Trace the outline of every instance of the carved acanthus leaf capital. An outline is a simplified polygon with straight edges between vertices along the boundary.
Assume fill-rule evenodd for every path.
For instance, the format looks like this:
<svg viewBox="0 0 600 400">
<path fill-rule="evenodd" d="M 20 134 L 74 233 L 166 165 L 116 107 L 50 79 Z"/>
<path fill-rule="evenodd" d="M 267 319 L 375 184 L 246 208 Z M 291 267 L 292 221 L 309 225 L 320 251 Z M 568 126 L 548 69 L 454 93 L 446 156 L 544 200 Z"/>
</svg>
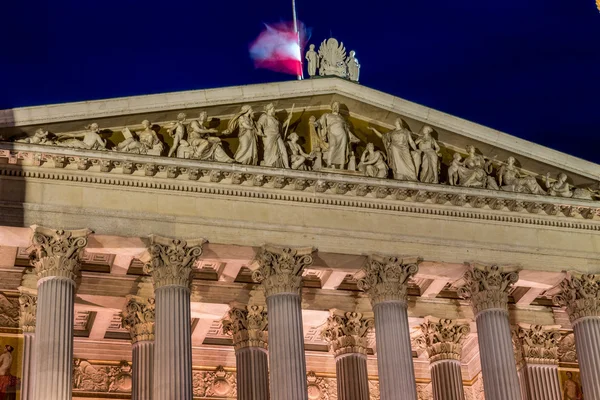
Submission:
<svg viewBox="0 0 600 400">
<path fill-rule="evenodd" d="M 49 277 L 61 277 L 76 280 L 79 274 L 80 268 L 80 256 L 87 243 L 87 237 L 92 231 L 88 229 L 72 230 L 56 230 L 34 225 L 31 227 L 33 231 L 32 244 L 30 248 L 30 257 L 39 278 L 41 279 Z"/>
<path fill-rule="evenodd" d="M 267 349 L 268 325 L 268 321 L 266 307 L 255 305 L 248 305 L 247 307 L 241 308 L 236 307 L 231 309 L 228 314 L 228 319 L 223 320 L 223 332 L 232 336 L 234 347 L 236 351 L 243 348 L 250 347 L 257 347 Z"/>
<path fill-rule="evenodd" d="M 422 335 L 416 340 L 419 346 L 427 351 L 429 357 L 430 363 L 443 360 L 461 360 L 463 343 L 470 332 L 470 326 L 468 321 L 464 320 L 438 319 L 429 315 L 421 326 Z"/>
<path fill-rule="evenodd" d="M 152 276 L 155 290 L 165 286 L 182 286 L 189 289 L 191 282 L 191 276 L 193 265 L 202 253 L 202 246 L 206 241 L 203 239 L 199 239 L 187 241 L 178 239 L 174 239 L 151 235 L 149 238 L 149 242 L 148 252 L 150 256 L 150 260 L 144 264 L 144 272 Z"/>
<path fill-rule="evenodd" d="M 37 293 L 30 291 L 24 291 L 19 288 L 20 294 L 19 299 L 20 311 L 19 326 L 24 333 L 31 333 L 35 332 L 36 324 L 37 300 Z"/>
<path fill-rule="evenodd" d="M 381 302 L 390 301 L 398 301 L 406 303 L 407 295 L 408 280 L 418 272 L 418 265 L 421 260 L 417 258 L 406 260 L 392 256 L 371 255 L 368 259 L 364 270 L 365 276 L 358 280 L 358 288 L 368 293 L 373 305 Z"/>
<path fill-rule="evenodd" d="M 370 317 L 365 317 L 362 313 L 354 312 L 341 312 L 337 310 L 332 310 L 324 328 L 321 332 L 322 337 L 328 342 L 331 350 L 336 357 L 345 354 L 357 353 L 366 355 L 368 347 L 367 339 L 367 335 L 374 326 L 374 319 Z"/>
<path fill-rule="evenodd" d="M 263 285 L 266 297 L 273 295 L 284 293 L 288 293 L 299 294 L 302 281 L 302 272 L 304 268 L 312 264 L 313 260 L 312 254 L 315 250 L 312 248 L 283 248 L 272 246 L 263 246 L 256 255 L 255 262 L 258 266 L 251 276 L 254 281 Z"/>
<path fill-rule="evenodd" d="M 124 309 L 122 312 L 122 326 L 129 330 L 133 343 L 144 341 L 154 341 L 155 307 L 154 297 L 146 298 L 134 295 L 129 295 Z"/>
<path fill-rule="evenodd" d="M 509 291 L 513 284 L 518 281 L 518 268 L 514 267 L 500 267 L 495 265 L 489 266 L 475 264 L 471 264 L 464 276 L 465 285 L 459 288 L 458 293 L 461 296 L 470 300 L 475 316 L 481 312 L 490 309 L 499 309 L 507 311 Z"/>
<path fill-rule="evenodd" d="M 586 317 L 596 317 L 600 316 L 600 275 L 585 274 L 581 274 L 574 272 L 569 272 L 566 277 L 560 284 L 560 293 L 553 298 L 554 301 L 557 305 L 565 307 L 571 322 L 573 324 L 580 319 Z"/>
<path fill-rule="evenodd" d="M 519 324 L 517 332 L 524 358 L 526 363 L 533 364 L 558 364 L 559 360 L 558 350 L 558 346 L 562 336 L 559 331 L 560 327 L 559 325 L 546 326 L 525 324 Z"/>
</svg>

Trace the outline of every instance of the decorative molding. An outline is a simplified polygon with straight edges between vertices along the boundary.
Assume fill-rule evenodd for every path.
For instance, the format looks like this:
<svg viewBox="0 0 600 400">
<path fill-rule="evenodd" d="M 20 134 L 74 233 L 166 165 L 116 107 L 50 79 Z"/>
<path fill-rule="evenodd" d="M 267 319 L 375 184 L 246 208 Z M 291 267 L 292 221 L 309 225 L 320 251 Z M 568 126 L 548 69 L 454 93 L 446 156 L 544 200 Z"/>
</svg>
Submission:
<svg viewBox="0 0 600 400">
<path fill-rule="evenodd" d="M 217 368 L 211 371 L 193 371 L 192 381 L 194 397 L 211 398 L 217 398 L 236 399 L 237 395 L 236 376 L 235 372 L 225 370 L 223 366 L 218 366 Z"/>
<path fill-rule="evenodd" d="M 418 265 L 422 259 L 409 259 L 405 260 L 394 256 L 372 255 L 369 256 L 364 270 L 365 276 L 357 281 L 358 288 L 366 292 L 369 296 L 373 305 L 386 301 L 399 301 L 406 304 L 407 294 L 408 280 L 418 272 Z"/>
<path fill-rule="evenodd" d="M 374 318 L 366 317 L 361 313 L 355 312 L 345 312 L 338 310 L 332 310 L 324 328 L 321 333 L 329 344 L 331 350 L 336 357 L 346 354 L 356 353 L 360 354 L 367 355 L 368 343 L 368 333 L 374 326 Z"/>
<path fill-rule="evenodd" d="M 302 282 L 302 272 L 304 268 L 312 264 L 313 260 L 312 254 L 315 250 L 312 248 L 299 248 L 279 247 L 267 245 L 261 247 L 256 256 L 254 263 L 258 264 L 258 268 L 253 271 L 252 278 L 255 282 L 262 284 L 266 297 L 283 293 L 287 293 L 300 294 L 300 289 Z"/>
<path fill-rule="evenodd" d="M 191 282 L 191 275 L 193 267 L 198 258 L 202 253 L 202 245 L 207 241 L 204 239 L 199 239 L 187 241 L 178 239 L 167 238 L 154 235 L 150 235 L 149 240 L 148 252 L 150 256 L 149 262 L 145 263 L 143 269 L 145 273 L 152 276 L 155 291 L 164 286 L 182 286 L 189 289 Z"/>
<path fill-rule="evenodd" d="M 228 319 L 223 320 L 223 332 L 231 336 L 233 340 L 235 350 L 250 347 L 255 347 L 267 349 L 268 323 L 266 307 L 254 305 L 248 305 L 247 307 L 241 308 L 233 307 L 228 314 Z"/>
<path fill-rule="evenodd" d="M 523 358 L 527 364 L 553 364 L 558 365 L 559 361 L 558 346 L 562 336 L 559 331 L 560 325 L 551 325 L 545 326 L 520 323 L 518 327 L 518 338 L 520 341 Z"/>
<path fill-rule="evenodd" d="M 463 343 L 470 332 L 469 322 L 465 320 L 440 319 L 431 316 L 427 316 L 424 323 L 420 325 L 422 334 L 417 339 L 417 344 L 427 351 L 430 363 L 445 360 L 461 360 Z"/>
<path fill-rule="evenodd" d="M 132 377 L 131 373 L 132 369 L 130 365 L 127 361 L 121 361 L 118 366 L 93 364 L 87 360 L 75 358 L 73 372 L 73 392 L 126 393 L 130 393 L 132 389 Z"/>
<path fill-rule="evenodd" d="M 571 323 L 574 324 L 581 319 L 587 317 L 600 317 L 600 275 L 586 274 L 582 274 L 575 272 L 568 272 L 565 278 L 560 284 L 560 293 L 553 298 L 554 302 L 561 307 L 565 307 L 570 319 Z"/>
<path fill-rule="evenodd" d="M 474 264 L 470 264 L 468 269 L 464 276 L 465 284 L 458 289 L 458 294 L 464 298 L 469 299 L 475 315 L 476 316 L 481 312 L 491 309 L 499 309 L 507 312 L 508 298 L 508 293 L 513 284 L 518 281 L 518 268 L 514 267 L 500 267 L 495 265 L 489 266 Z"/>
<path fill-rule="evenodd" d="M 51 229 L 35 225 L 31 227 L 33 231 L 31 256 L 32 262 L 40 279 L 51 277 L 59 277 L 74 280 L 79 276 L 80 268 L 80 256 L 87 243 L 88 235 L 93 232 L 88 229 L 73 230 Z"/>
<path fill-rule="evenodd" d="M 122 326 L 128 330 L 132 339 L 132 343 L 135 343 L 143 341 L 154 341 L 155 307 L 154 298 L 152 297 L 147 298 L 130 294 L 127 298 L 127 302 L 122 313 Z"/>
</svg>

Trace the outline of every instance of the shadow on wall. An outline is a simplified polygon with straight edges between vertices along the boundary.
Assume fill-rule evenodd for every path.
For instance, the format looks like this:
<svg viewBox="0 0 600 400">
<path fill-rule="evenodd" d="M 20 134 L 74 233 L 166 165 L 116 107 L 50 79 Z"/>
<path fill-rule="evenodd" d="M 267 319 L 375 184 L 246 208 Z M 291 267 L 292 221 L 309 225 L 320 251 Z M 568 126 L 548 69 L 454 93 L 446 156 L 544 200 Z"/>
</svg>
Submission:
<svg viewBox="0 0 600 400">
<path fill-rule="evenodd" d="M 0 226 L 4 226 L 25 227 L 25 217 L 24 219 L 26 196 L 26 185 L 22 173 L 21 161 L 19 160 L 18 153 L 14 148 L 14 143 L 9 140 L 7 132 L 10 128 L 15 126 L 13 109 L 0 110 L 0 153 L 3 157 L 0 157 Z"/>
</svg>

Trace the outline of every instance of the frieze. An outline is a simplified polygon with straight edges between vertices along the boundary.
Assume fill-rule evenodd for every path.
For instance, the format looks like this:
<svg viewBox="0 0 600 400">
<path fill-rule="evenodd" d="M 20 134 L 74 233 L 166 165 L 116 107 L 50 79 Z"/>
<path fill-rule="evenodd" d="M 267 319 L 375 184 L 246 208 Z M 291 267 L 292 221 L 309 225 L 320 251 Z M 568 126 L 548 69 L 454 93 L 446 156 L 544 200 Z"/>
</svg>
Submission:
<svg viewBox="0 0 600 400">
<path fill-rule="evenodd" d="M 91 364 L 88 360 L 75 358 L 73 361 L 73 389 L 74 393 L 81 392 L 118 393 L 130 393 L 132 389 L 132 369 L 129 363 L 125 361 L 121 361 L 118 365 Z"/>
</svg>

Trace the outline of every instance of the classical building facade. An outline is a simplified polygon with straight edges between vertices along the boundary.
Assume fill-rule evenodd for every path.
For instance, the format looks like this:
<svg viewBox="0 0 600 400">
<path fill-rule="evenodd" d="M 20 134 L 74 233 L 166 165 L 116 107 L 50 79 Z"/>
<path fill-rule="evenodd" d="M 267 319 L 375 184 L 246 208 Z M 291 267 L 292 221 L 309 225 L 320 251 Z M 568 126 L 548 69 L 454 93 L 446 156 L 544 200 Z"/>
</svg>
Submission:
<svg viewBox="0 0 600 400">
<path fill-rule="evenodd" d="M 272 400 L 548 400 L 573 399 L 600 400 L 600 170 L 599 166 L 338 78 L 317 78 L 308 80 L 133 97 L 0 111 L 0 252 L 0 397 L 32 400 L 99 399 L 170 400 L 213 399 Z"/>
</svg>

